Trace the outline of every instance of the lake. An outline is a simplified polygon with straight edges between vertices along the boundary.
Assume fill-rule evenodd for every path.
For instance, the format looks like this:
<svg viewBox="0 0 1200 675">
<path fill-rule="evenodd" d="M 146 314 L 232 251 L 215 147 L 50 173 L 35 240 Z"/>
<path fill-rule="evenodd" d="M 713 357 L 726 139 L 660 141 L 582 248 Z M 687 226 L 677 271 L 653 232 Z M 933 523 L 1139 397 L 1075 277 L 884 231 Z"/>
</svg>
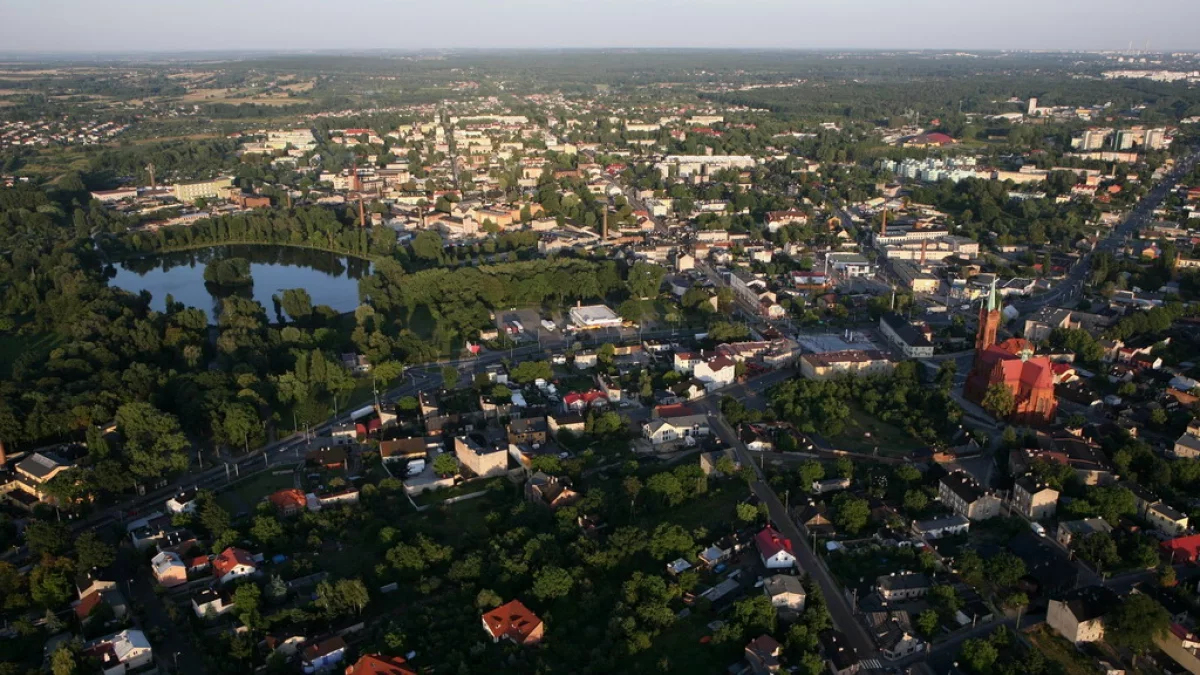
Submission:
<svg viewBox="0 0 1200 675">
<path fill-rule="evenodd" d="M 270 245 L 256 246 L 234 245 L 163 254 L 127 260 L 115 265 L 116 275 L 109 280 L 111 285 L 136 293 L 146 290 L 152 295 L 151 308 L 163 312 L 168 294 L 177 302 L 206 311 L 214 323 L 221 298 L 233 294 L 253 298 L 266 309 L 269 320 L 275 321 L 272 297 L 292 288 L 303 288 L 308 291 L 314 306 L 327 305 L 340 312 L 351 312 L 359 305 L 358 280 L 371 272 L 370 262 L 359 258 L 310 249 Z M 249 260 L 253 288 L 214 292 L 204 284 L 204 270 L 209 261 L 238 257 Z"/>
</svg>

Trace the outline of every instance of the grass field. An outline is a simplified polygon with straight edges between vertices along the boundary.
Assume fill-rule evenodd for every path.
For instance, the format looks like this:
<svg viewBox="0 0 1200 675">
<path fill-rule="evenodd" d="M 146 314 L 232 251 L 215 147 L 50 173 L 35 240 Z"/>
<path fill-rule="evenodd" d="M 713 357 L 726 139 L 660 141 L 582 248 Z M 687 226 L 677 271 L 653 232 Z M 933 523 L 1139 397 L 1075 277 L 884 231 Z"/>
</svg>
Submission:
<svg viewBox="0 0 1200 675">
<path fill-rule="evenodd" d="M 253 512 L 256 505 L 264 497 L 278 490 L 295 486 L 292 472 L 278 475 L 273 472 L 280 469 L 270 469 L 236 484 L 231 488 L 220 493 L 216 497 L 216 501 L 231 514 L 236 514 L 242 512 Z"/>
<path fill-rule="evenodd" d="M 1028 632 L 1027 635 L 1034 648 L 1039 651 L 1049 660 L 1061 666 L 1064 675 L 1094 675 L 1101 671 L 1080 653 L 1066 640 L 1049 632 L 1043 625 Z"/>
<path fill-rule="evenodd" d="M 851 414 L 842 433 L 828 439 L 833 447 L 851 452 L 873 454 L 878 449 L 879 456 L 907 456 L 913 451 L 921 449 L 925 446 L 905 431 L 892 425 L 872 417 L 859 409 L 852 407 Z"/>
</svg>

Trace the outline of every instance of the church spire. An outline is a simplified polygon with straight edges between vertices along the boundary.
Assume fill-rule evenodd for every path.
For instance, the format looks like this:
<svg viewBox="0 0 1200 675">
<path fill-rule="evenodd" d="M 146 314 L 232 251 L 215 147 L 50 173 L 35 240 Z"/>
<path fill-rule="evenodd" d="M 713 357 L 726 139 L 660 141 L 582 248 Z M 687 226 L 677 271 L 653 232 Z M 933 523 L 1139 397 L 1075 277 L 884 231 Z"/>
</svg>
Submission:
<svg viewBox="0 0 1200 675">
<path fill-rule="evenodd" d="M 1000 310 L 1001 304 L 996 289 L 995 279 L 993 279 L 985 302 L 980 304 L 979 323 L 976 344 L 977 359 L 979 354 L 986 350 L 997 342 L 997 335 L 1002 316 Z"/>
</svg>

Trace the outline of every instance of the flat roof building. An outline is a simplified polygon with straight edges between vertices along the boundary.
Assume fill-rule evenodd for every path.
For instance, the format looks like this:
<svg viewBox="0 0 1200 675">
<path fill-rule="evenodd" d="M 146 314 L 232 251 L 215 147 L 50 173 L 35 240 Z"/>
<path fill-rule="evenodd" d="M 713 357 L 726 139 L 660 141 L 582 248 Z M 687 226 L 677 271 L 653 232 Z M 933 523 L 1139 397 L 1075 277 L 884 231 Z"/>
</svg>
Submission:
<svg viewBox="0 0 1200 675">
<path fill-rule="evenodd" d="M 624 321 L 605 305 L 593 305 L 589 306 L 578 306 L 570 309 L 569 314 L 572 324 L 579 329 L 591 329 L 621 326 Z"/>
</svg>

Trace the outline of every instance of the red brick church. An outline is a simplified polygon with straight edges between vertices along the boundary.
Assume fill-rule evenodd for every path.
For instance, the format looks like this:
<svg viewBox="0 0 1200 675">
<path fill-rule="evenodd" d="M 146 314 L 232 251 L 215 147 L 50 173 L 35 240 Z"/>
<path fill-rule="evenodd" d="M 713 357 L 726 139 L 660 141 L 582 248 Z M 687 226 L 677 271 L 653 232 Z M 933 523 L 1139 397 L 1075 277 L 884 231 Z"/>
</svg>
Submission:
<svg viewBox="0 0 1200 675">
<path fill-rule="evenodd" d="M 1057 406 L 1054 390 L 1054 379 L 1049 358 L 1034 356 L 1034 346 L 1026 339 L 1012 338 L 996 344 L 997 334 L 1002 319 L 1001 305 L 993 282 L 986 301 L 981 306 L 974 364 L 966 382 L 964 394 L 971 401 L 981 404 L 989 387 L 994 384 L 1004 383 L 1014 395 L 1015 408 L 1007 420 L 1015 424 L 1044 425 L 1054 422 Z"/>
</svg>

